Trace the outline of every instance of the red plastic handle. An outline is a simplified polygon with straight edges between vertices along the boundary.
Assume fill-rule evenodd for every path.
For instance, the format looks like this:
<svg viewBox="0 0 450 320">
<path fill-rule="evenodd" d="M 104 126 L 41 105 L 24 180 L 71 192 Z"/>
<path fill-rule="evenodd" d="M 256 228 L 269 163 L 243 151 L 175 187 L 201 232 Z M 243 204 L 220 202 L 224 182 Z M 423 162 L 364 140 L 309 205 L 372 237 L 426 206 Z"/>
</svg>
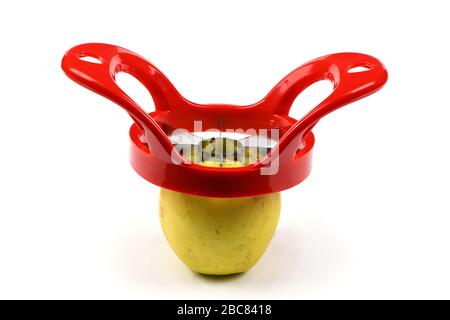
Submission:
<svg viewBox="0 0 450 320">
<path fill-rule="evenodd" d="M 63 58 L 62 67 L 66 74 L 78 83 L 118 104 L 128 112 L 137 124 L 130 129 L 131 145 L 130 161 L 133 167 L 142 177 L 159 186 L 173 190 L 198 195 L 218 197 L 237 197 L 277 192 L 295 186 L 307 177 L 311 169 L 312 152 L 314 144 L 314 135 L 309 132 L 320 119 L 329 113 L 347 104 L 364 97 L 380 89 L 387 80 L 387 73 L 381 62 L 370 56 L 357 53 L 342 53 L 325 56 L 306 63 L 281 80 L 265 98 L 254 104 L 246 106 L 238 106 L 218 104 L 203 105 L 188 101 L 182 97 L 170 82 L 158 69 L 145 59 L 127 49 L 105 44 L 83 44 L 70 49 Z M 191 130 L 194 120 L 204 120 L 205 129 L 214 128 L 218 125 L 225 130 L 243 128 L 280 129 L 283 133 L 278 143 L 266 157 L 251 165 L 235 168 L 209 167 L 189 163 L 177 152 L 173 152 L 173 145 L 158 123 L 171 127 Z M 296 96 L 315 81 L 328 79 L 334 84 L 334 90 L 327 98 L 297 122 L 287 115 Z M 155 103 L 156 111 L 150 115 L 138 105 L 116 85 L 115 75 L 120 71 L 129 73 L 140 81 L 150 92 Z M 263 169 L 272 168 L 276 161 L 279 154 L 280 164 L 269 174 L 262 174 Z M 87 56 L 99 59 L 99 65 L 80 59 Z M 348 72 L 354 67 L 367 67 L 367 71 L 356 73 Z M 145 135 L 149 148 L 141 141 L 141 134 Z"/>
<path fill-rule="evenodd" d="M 62 70 L 72 79 L 87 88 L 115 102 L 127 111 L 137 124 L 146 138 L 151 150 L 157 155 L 169 159 L 173 146 L 169 139 L 154 119 L 125 93 L 120 88 L 115 81 L 115 77 L 118 72 L 127 72 L 140 81 L 149 91 L 154 101 L 156 110 L 169 110 L 173 106 L 182 104 L 184 100 L 168 79 L 153 65 L 148 61 L 135 53 L 123 48 L 111 45 L 98 43 L 90 43 L 77 46 L 69 50 L 65 55 L 62 61 Z M 99 60 L 99 64 L 81 60 L 84 57 L 92 57 Z"/>
<path fill-rule="evenodd" d="M 316 81 L 328 79 L 333 83 L 334 90 L 328 97 L 293 125 L 280 140 L 278 146 L 280 155 L 285 151 L 288 157 L 294 155 L 297 151 L 301 141 L 322 117 L 343 106 L 376 92 L 386 83 L 388 75 L 384 65 L 377 59 L 368 55 L 357 53 L 337 53 L 318 58 L 303 65 L 289 74 L 277 84 L 261 103 L 265 108 L 269 108 L 273 114 L 279 114 L 287 116 L 295 99 L 303 90 Z M 368 70 L 358 72 L 348 72 L 355 67 L 363 67 Z"/>
</svg>

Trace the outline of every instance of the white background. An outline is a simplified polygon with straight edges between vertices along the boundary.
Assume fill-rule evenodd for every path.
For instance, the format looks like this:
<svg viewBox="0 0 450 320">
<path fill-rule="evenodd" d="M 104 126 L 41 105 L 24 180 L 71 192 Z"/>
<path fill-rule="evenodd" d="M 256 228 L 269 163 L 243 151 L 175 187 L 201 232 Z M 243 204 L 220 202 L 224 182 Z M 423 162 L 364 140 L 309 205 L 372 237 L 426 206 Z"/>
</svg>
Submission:
<svg viewBox="0 0 450 320">
<path fill-rule="evenodd" d="M 72 3 L 63 1 L 15 1 L 0 3 L 0 148 L 0 298 L 434 298 L 450 298 L 450 213 L 449 192 L 450 170 L 449 39 L 450 22 L 445 1 L 378 1 L 373 3 L 358 1 L 227 1 L 220 4 L 212 1 L 78 1 Z M 179 261 L 167 245 L 159 225 L 157 210 L 158 189 L 135 174 L 128 162 L 128 129 L 131 121 L 125 112 L 107 100 L 82 88 L 64 76 L 59 64 L 64 52 L 73 46 L 84 42 L 106 42 L 126 47 L 148 58 L 166 74 L 185 97 L 196 102 L 247 104 L 259 100 L 286 74 L 306 61 L 329 53 L 351 51 L 369 53 L 384 62 L 390 75 L 387 85 L 379 92 L 344 108 L 322 120 L 315 130 L 317 140 L 312 174 L 304 183 L 283 193 L 283 208 L 278 230 L 267 252 L 254 268 L 243 275 L 218 279 L 194 274 Z M 293 114 L 299 116 L 326 95 L 329 86 L 316 86 L 295 102 Z M 151 101 L 129 83 L 129 91 L 151 111 Z"/>
</svg>

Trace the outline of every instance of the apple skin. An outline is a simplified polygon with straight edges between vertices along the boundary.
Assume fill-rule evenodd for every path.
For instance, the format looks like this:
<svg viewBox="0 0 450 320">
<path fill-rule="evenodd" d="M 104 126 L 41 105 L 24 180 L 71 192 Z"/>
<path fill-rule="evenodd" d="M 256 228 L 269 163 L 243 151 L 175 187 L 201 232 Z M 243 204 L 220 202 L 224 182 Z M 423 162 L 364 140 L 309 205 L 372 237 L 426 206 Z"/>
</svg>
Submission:
<svg viewBox="0 0 450 320">
<path fill-rule="evenodd" d="M 197 196 L 181 193 L 161 188 L 159 207 L 161 226 L 169 244 L 177 256 L 189 267 L 197 273 L 212 275 L 223 275 L 241 273 L 246 271 L 256 264 L 267 248 L 274 234 L 279 218 L 281 203 L 281 193 L 275 193 L 257 196 L 236 198 L 217 198 Z"/>
</svg>

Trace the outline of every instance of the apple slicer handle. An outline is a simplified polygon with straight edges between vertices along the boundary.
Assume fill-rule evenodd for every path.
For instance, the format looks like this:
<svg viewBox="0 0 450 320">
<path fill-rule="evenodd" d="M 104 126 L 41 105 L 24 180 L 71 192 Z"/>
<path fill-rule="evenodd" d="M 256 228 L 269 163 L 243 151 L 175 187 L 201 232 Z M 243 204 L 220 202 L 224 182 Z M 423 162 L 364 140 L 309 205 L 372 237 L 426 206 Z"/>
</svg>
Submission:
<svg viewBox="0 0 450 320">
<path fill-rule="evenodd" d="M 151 94 L 157 111 L 169 110 L 173 107 L 184 103 L 184 100 L 168 79 L 152 64 L 140 56 L 126 49 L 112 45 L 97 43 L 89 43 L 76 46 L 71 49 L 64 55 L 61 66 L 68 77 L 83 86 L 113 101 L 127 111 L 139 127 L 147 140 L 151 152 L 165 158 L 171 155 L 172 144 L 164 132 L 151 116 L 132 99 L 117 85 L 115 77 L 118 72 L 126 72 L 133 76 L 143 84 Z"/>
<path fill-rule="evenodd" d="M 387 80 L 387 72 L 383 64 L 373 56 L 357 53 L 338 53 L 321 57 L 305 64 L 292 72 L 279 82 L 264 99 L 263 104 L 274 114 L 288 115 L 293 102 L 302 91 L 315 82 L 328 79 L 333 83 L 333 90 L 331 94 L 292 126 L 280 140 L 278 146 L 280 154 L 286 152 L 288 158 L 295 155 L 302 140 L 321 118 L 345 105 L 372 94 L 381 88 Z M 357 71 L 358 66 L 363 68 Z"/>
</svg>

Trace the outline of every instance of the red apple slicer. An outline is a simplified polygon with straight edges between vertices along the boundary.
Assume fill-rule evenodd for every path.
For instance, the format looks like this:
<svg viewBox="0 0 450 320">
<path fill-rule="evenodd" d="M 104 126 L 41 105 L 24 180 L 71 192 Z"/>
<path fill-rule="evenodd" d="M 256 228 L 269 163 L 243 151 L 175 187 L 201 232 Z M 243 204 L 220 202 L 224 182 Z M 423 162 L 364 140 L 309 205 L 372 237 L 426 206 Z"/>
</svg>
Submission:
<svg viewBox="0 0 450 320">
<path fill-rule="evenodd" d="M 292 187 L 303 181 L 310 173 L 313 147 L 315 140 L 311 130 L 321 118 L 338 108 L 376 92 L 387 82 L 387 71 L 380 61 L 368 55 L 357 53 L 340 53 L 324 56 L 304 64 L 282 79 L 261 101 L 245 106 L 218 104 L 199 104 L 186 100 L 157 68 L 144 58 L 126 49 L 108 44 L 93 43 L 76 46 L 67 52 L 62 61 L 62 68 L 68 77 L 89 89 L 111 100 L 126 110 L 135 122 L 130 128 L 131 148 L 131 164 L 138 174 L 150 182 L 161 187 L 189 194 L 213 197 L 241 197 L 278 192 Z M 290 117 L 289 110 L 297 95 L 314 82 L 327 79 L 332 82 L 334 90 L 328 97 L 298 121 Z M 149 114 L 120 89 L 115 80 L 115 75 L 120 72 L 126 72 L 138 79 L 149 91 L 154 101 L 155 111 Z M 230 157 L 241 162 L 241 166 L 206 166 L 195 160 L 199 156 L 202 160 L 215 159 L 218 155 Z M 209 147 L 209 158 L 203 156 Z M 363 71 L 355 72 L 357 67 L 363 67 Z M 97 60 L 89 62 L 86 57 Z"/>
</svg>

